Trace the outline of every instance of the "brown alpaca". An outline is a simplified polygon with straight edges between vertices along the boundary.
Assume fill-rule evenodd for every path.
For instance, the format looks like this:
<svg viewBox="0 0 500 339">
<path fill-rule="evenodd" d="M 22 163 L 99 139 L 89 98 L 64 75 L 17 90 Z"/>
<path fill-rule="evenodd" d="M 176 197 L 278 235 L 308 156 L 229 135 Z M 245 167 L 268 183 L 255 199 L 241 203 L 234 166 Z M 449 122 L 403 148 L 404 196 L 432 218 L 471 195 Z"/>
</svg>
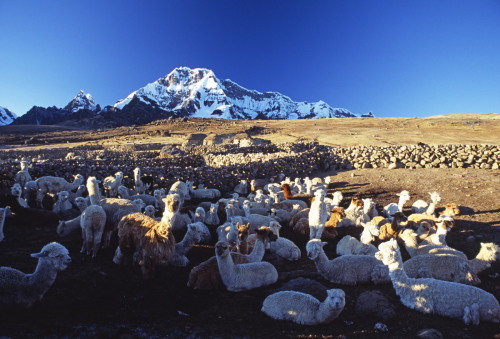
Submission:
<svg viewBox="0 0 500 339">
<path fill-rule="evenodd" d="M 300 200 L 306 202 L 306 203 L 309 208 L 314 197 L 312 194 L 295 194 L 295 195 L 291 193 L 290 185 L 288 184 L 283 184 L 281 187 L 282 191 L 284 192 L 284 196 L 285 200 Z"/>
<path fill-rule="evenodd" d="M 338 224 L 346 215 L 344 211 L 344 208 L 340 207 L 335 207 L 329 212 L 331 212 L 329 220 L 325 223 L 325 227 L 322 234 L 322 238 L 329 239 L 333 239 L 337 237 L 338 235 L 338 230 L 336 229 Z"/>
<path fill-rule="evenodd" d="M 247 241 L 249 234 L 250 224 L 242 225 L 238 223 L 237 222 L 238 234 L 238 238 L 239 242 L 237 246 L 238 252 L 242 254 L 248 254 L 248 246 Z"/>
<path fill-rule="evenodd" d="M 439 214 L 442 215 L 450 217 L 453 217 L 460 214 L 461 212 L 460 208 L 457 204 L 453 203 L 449 203 L 445 205 L 445 210 Z"/>
<path fill-rule="evenodd" d="M 376 217 L 372 219 L 372 223 L 373 222 L 379 226 L 379 233 L 378 240 L 384 241 L 388 240 L 392 238 L 396 238 L 400 229 L 401 222 L 407 220 L 406 216 L 401 212 L 396 212 L 393 217 L 393 221 L 389 221 L 389 219 Z"/>
<path fill-rule="evenodd" d="M 225 289 L 225 287 L 220 276 L 218 267 L 217 258 L 213 256 L 192 269 L 189 275 L 187 286 L 194 289 L 209 290 L 220 290 Z M 249 255 L 233 252 L 230 253 L 235 264 L 242 264 L 252 262 L 261 261 L 263 256 L 264 256 L 266 244 L 270 241 L 276 240 L 276 236 L 269 227 L 264 226 L 256 230 L 256 242 L 260 241 L 262 246 L 254 246 L 253 250 Z"/>
<path fill-rule="evenodd" d="M 178 211 L 180 206 L 180 200 L 177 194 L 169 194 L 163 201 L 165 204 L 165 210 L 160 223 L 152 218 L 140 213 L 136 213 L 124 216 L 120 221 L 118 225 L 119 247 L 122 255 L 119 261 L 120 264 L 132 264 L 134 261 L 134 255 L 138 256 L 137 261 L 141 269 L 142 275 L 144 279 L 150 279 L 153 275 L 156 265 L 160 263 L 164 263 L 168 262 L 175 252 L 175 240 L 171 230 L 173 219 Z"/>
</svg>

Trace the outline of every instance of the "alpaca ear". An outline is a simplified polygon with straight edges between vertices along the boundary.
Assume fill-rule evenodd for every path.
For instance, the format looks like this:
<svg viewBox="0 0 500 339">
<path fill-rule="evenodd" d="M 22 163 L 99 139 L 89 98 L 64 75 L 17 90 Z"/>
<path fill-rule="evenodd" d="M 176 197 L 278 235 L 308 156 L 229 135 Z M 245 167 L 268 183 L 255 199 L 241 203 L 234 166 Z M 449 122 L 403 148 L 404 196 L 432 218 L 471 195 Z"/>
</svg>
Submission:
<svg viewBox="0 0 500 339">
<path fill-rule="evenodd" d="M 38 253 L 33 253 L 29 256 L 36 258 L 40 258 L 49 256 L 48 255 L 48 253 L 46 252 L 40 252 Z"/>
</svg>

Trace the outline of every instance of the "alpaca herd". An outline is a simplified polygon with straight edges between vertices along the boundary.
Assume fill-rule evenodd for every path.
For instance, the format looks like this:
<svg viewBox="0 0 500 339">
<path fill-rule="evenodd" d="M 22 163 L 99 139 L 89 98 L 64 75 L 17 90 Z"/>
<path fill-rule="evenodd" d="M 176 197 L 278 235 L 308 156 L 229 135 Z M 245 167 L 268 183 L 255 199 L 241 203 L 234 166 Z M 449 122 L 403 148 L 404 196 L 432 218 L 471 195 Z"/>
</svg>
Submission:
<svg viewBox="0 0 500 339">
<path fill-rule="evenodd" d="M 455 225 L 453 218 L 461 212 L 457 205 L 447 204 L 442 215 L 435 215 L 442 198 L 438 192 L 431 192 L 429 202 L 418 200 L 406 211 L 404 206 L 411 199 L 409 191 L 404 190 L 398 194 L 398 201 L 382 207 L 371 198 L 355 196 L 346 204 L 340 191 L 329 192 L 330 178 L 297 178 L 293 181 L 283 176 L 249 181 L 243 180 L 230 192 L 222 192 L 199 183 L 178 181 L 170 187 L 157 188 L 141 176 L 140 167 L 133 170 L 134 185 L 131 189 L 123 185 L 124 172 L 120 171 L 102 180 L 89 176 L 85 186 L 83 176 L 76 174 L 72 183 L 57 177 L 45 176 L 32 181 L 24 162 L 11 191 L 13 206 L 0 208 L 0 241 L 6 241 L 3 230 L 6 217 L 26 211 L 43 210 L 42 200 L 49 196 L 55 199 L 50 212 L 59 220 L 56 233 L 62 239 L 80 229 L 82 236 L 81 254 L 95 258 L 101 255 L 99 250 L 117 243 L 112 261 L 125 271 L 138 267 L 144 280 L 154 279 L 158 267 L 175 266 L 190 270 L 187 285 L 191 289 L 240 292 L 282 283 L 283 267 L 303 259 L 315 265 L 315 272 L 328 283 L 349 286 L 361 284 L 392 284 L 403 305 L 421 312 L 460 319 L 466 324 L 476 325 L 483 321 L 500 322 L 500 307 L 494 295 L 474 286 L 482 282 L 478 275 L 499 258 L 499 246 L 493 243 L 482 243 L 476 258 L 470 259 L 462 252 L 447 245 L 446 237 Z M 51 243 L 32 256 L 40 260 L 34 273 L 26 274 L 10 267 L 0 267 L 0 306 L 30 307 L 36 301 L 41 299 L 54 282 L 59 271 L 63 271 L 71 261 L 68 250 L 58 243 Z M 342 313 L 348 297 L 343 289 L 329 289 L 323 301 L 300 291 L 283 291 L 269 294 L 263 302 L 261 312 L 272 318 L 307 325 L 317 325 L 332 322 Z M 213 256 L 198 264 L 190 263 L 190 251 L 199 244 L 213 248 Z M 30 206 L 24 199 L 30 191 L 29 182 L 36 188 L 36 206 Z M 405 249 L 410 258 L 403 263 L 399 245 Z M 280 230 L 285 230 L 301 243 L 281 236 Z M 329 248 L 336 243 L 335 257 Z"/>
</svg>

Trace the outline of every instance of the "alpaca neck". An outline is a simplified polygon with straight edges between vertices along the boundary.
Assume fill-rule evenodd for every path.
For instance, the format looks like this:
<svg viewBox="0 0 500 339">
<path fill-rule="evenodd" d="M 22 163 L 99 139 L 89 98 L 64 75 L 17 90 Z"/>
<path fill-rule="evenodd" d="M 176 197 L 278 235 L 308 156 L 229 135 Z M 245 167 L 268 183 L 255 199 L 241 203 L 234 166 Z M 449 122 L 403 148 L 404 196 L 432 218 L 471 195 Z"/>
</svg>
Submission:
<svg viewBox="0 0 500 339">
<path fill-rule="evenodd" d="M 257 238 L 251 253 L 249 254 L 248 255 L 249 262 L 257 262 L 262 261 L 263 257 L 264 257 L 266 244 L 262 239 Z"/>
<path fill-rule="evenodd" d="M 171 226 L 174 224 L 175 220 L 178 215 L 177 211 L 174 212 L 168 211 L 166 208 L 162 216 L 161 222 Z"/>
<path fill-rule="evenodd" d="M 237 246 L 238 250 L 239 253 L 244 254 L 248 254 L 248 244 L 247 239 L 243 240 L 240 240 Z"/>
<path fill-rule="evenodd" d="M 289 187 L 284 187 L 283 190 L 285 199 L 288 200 L 290 200 L 292 196 L 291 192 Z"/>
<path fill-rule="evenodd" d="M 334 308 L 334 306 L 329 303 L 328 304 L 325 300 L 319 304 L 318 311 L 316 314 L 316 318 L 318 322 L 323 323 L 327 323 L 333 320 L 338 317 L 338 316 L 343 309 L 343 307 L 338 308 Z"/>
<path fill-rule="evenodd" d="M 74 178 L 76 179 L 71 183 L 69 183 L 67 188 L 66 191 L 70 192 L 76 189 L 82 184 L 83 180 L 82 179 L 78 179 Z"/>
<path fill-rule="evenodd" d="M 398 260 L 388 265 L 389 273 L 393 286 L 397 295 L 401 296 L 409 293 L 411 294 L 415 294 L 412 289 L 412 285 L 414 284 L 414 279 L 409 278 L 404 270 L 402 266 L 402 262 L 400 256 L 398 256 Z"/>
<path fill-rule="evenodd" d="M 416 255 L 418 247 L 418 243 L 416 237 L 412 235 L 405 232 L 403 232 L 402 236 L 401 234 L 401 239 L 403 239 L 405 246 L 406 249 L 410 257 L 414 257 Z"/>
<path fill-rule="evenodd" d="M 184 237 L 180 242 L 175 245 L 175 254 L 178 255 L 184 255 L 193 247 L 196 242 L 192 233 L 190 233 L 189 228 Z"/>
<path fill-rule="evenodd" d="M 275 204 L 279 204 L 280 203 L 280 199 L 278 194 L 275 194 L 274 197 L 274 202 Z"/>
<path fill-rule="evenodd" d="M 244 207 L 243 210 L 244 210 L 245 216 L 246 218 L 250 218 L 251 214 L 250 209 L 250 207 Z"/>
<path fill-rule="evenodd" d="M 35 272 L 27 276 L 29 282 L 30 288 L 30 292 L 33 295 L 40 295 L 41 297 L 45 294 L 55 281 L 57 276 L 57 271 L 55 270 L 46 263 L 45 263 L 43 259 L 39 259 L 38 263 L 36 267 Z"/>
<path fill-rule="evenodd" d="M 434 215 L 435 213 L 436 204 L 435 203 L 432 199 L 428 206 L 425 212 L 425 214 L 430 215 Z"/>
<path fill-rule="evenodd" d="M 321 249 L 319 254 L 318 255 L 314 260 L 315 264 L 317 269 L 320 274 L 328 274 L 328 270 L 326 269 L 325 268 L 329 260 L 326 254 L 323 249 Z"/>
<path fill-rule="evenodd" d="M 222 256 L 216 254 L 217 261 L 220 275 L 223 281 L 233 280 L 232 279 L 235 266 L 231 255 L 227 252 Z"/>
<path fill-rule="evenodd" d="M 404 204 L 406 203 L 406 199 L 402 198 L 400 198 L 398 202 L 398 210 L 401 212 L 403 212 Z"/>
</svg>

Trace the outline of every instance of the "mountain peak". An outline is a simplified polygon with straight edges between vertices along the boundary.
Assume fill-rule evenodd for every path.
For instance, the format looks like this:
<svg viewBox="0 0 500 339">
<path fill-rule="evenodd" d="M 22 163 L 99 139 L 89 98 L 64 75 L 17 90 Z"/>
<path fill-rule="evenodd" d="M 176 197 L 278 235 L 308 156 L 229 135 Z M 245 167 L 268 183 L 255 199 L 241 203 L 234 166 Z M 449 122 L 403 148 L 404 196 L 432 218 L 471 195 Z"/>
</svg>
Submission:
<svg viewBox="0 0 500 339">
<path fill-rule="evenodd" d="M 17 115 L 6 108 L 0 106 L 0 126 L 3 126 L 11 124 L 17 117 Z"/>
<path fill-rule="evenodd" d="M 73 99 L 73 100 L 69 102 L 67 106 L 64 107 L 65 110 L 68 110 L 72 112 L 76 112 L 82 109 L 87 109 L 93 111 L 97 109 L 97 106 L 93 98 L 89 93 L 85 93 L 85 92 L 86 91 L 80 90 L 77 94 Z"/>
</svg>

